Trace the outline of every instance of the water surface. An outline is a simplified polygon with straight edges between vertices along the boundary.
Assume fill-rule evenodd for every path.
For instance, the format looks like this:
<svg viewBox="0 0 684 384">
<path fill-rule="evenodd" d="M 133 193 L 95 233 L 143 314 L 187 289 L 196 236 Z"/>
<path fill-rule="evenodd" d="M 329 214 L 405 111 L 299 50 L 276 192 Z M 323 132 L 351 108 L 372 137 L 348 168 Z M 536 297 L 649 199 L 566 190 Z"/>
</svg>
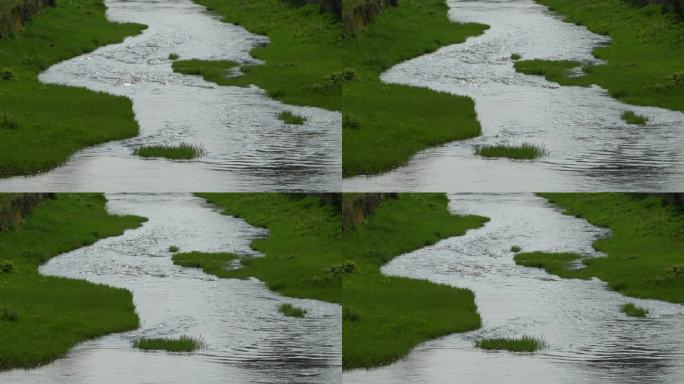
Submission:
<svg viewBox="0 0 684 384">
<path fill-rule="evenodd" d="M 482 136 L 469 140 L 454 142 L 418 153 L 407 165 L 378 176 L 349 178 L 342 183 L 347 191 L 374 191 L 397 190 L 493 192 L 580 191 L 678 191 L 684 184 L 684 114 L 659 108 L 631 106 L 609 97 L 607 91 L 599 87 L 561 87 L 540 77 L 515 73 L 511 56 L 514 52 L 526 59 L 574 60 L 586 63 L 597 62 L 591 53 L 594 48 L 609 44 L 609 38 L 589 32 L 586 28 L 563 22 L 544 7 L 531 0 L 449 0 L 449 18 L 455 22 L 479 22 L 492 27 L 480 36 L 470 38 L 465 43 L 448 46 L 437 51 L 396 65 L 381 76 L 385 82 L 419 86 L 473 98 L 482 128 Z M 474 149 L 480 145 L 519 144 L 524 142 L 543 145 L 551 152 L 549 156 L 533 161 L 487 159 L 474 155 Z M 621 114 L 628 109 L 651 119 L 647 126 L 629 125 L 621 120 Z"/>
<path fill-rule="evenodd" d="M 130 289 L 141 322 L 139 330 L 111 335 L 82 343 L 71 350 L 66 357 L 36 369 L 0 372 L 0 382 L 18 384 L 130 384 L 153 383 L 185 384 L 248 383 L 293 383 L 318 384 L 339 382 L 341 371 L 341 312 L 339 306 L 317 301 L 285 298 L 269 291 L 261 281 L 251 280 L 219 279 L 198 270 L 173 265 L 168 247 L 177 246 L 183 251 L 230 252 L 259 256 L 248 246 L 253 239 L 267 235 L 266 231 L 249 225 L 242 220 L 223 215 L 199 198 L 186 195 L 121 194 L 109 196 L 108 211 L 117 214 L 133 214 L 150 218 L 141 228 L 126 231 L 122 236 L 104 239 L 92 245 L 53 258 L 39 270 L 44 274 L 85 280 Z M 162 351 L 145 352 L 132 348 L 133 341 L 143 337 L 178 337 L 183 334 L 203 338 L 208 347 L 189 354 L 173 354 Z M 309 311 L 305 319 L 287 318 L 278 312 L 278 305 L 290 302 Z"/>
<path fill-rule="evenodd" d="M 470 289 L 475 293 L 478 310 L 482 318 L 482 329 L 471 332 L 456 334 L 421 344 L 406 357 L 391 365 L 371 370 L 355 370 L 343 373 L 343 382 L 351 384 L 396 383 L 444 384 L 449 383 L 613 383 L 618 384 L 681 383 L 684 379 L 684 306 L 652 300 L 633 299 L 609 290 L 603 282 L 563 279 L 550 275 L 539 269 L 516 266 L 510 247 L 516 244 L 526 251 L 574 252 L 588 256 L 602 257 L 591 248 L 592 242 L 609 234 L 607 230 L 592 226 L 584 220 L 564 215 L 544 199 L 530 195 L 466 195 L 450 195 L 450 209 L 453 213 L 483 215 L 492 219 L 484 227 L 466 232 L 465 236 L 451 238 L 396 258 L 382 268 L 384 274 L 424 279 Z M 482 338 L 519 337 L 525 335 L 543 337 L 549 347 L 534 354 L 519 354 L 508 352 L 488 352 L 474 347 L 474 342 Z M 619 306 L 630 301 L 651 311 L 646 319 L 630 318 L 620 312 Z"/>
<path fill-rule="evenodd" d="M 255 87 L 246 88 L 217 86 L 198 77 L 173 73 L 168 55 L 175 52 L 182 59 L 232 60 L 243 63 L 256 63 L 248 53 L 255 46 L 268 43 L 268 38 L 250 33 L 243 28 L 223 22 L 190 0 L 106 0 L 108 19 L 115 22 L 134 22 L 149 26 L 142 34 L 128 38 L 124 42 L 99 48 L 95 51 L 52 66 L 39 77 L 43 82 L 82 87 L 132 98 L 135 114 L 140 126 L 140 136 L 131 139 L 103 144 L 79 151 L 62 166 L 41 175 L 0 180 L 0 189 L 7 191 L 103 191 L 112 192 L 225 191 L 267 191 L 274 190 L 339 191 L 341 175 L 341 119 L 339 113 L 313 108 L 289 106 L 268 98 L 264 91 Z M 195 160 L 178 162 L 162 159 L 143 159 L 131 154 L 135 148 L 145 145 L 177 145 L 183 142 L 202 146 L 208 154 Z M 303 126 L 286 125 L 276 116 L 286 109 L 309 119 Z"/>
</svg>

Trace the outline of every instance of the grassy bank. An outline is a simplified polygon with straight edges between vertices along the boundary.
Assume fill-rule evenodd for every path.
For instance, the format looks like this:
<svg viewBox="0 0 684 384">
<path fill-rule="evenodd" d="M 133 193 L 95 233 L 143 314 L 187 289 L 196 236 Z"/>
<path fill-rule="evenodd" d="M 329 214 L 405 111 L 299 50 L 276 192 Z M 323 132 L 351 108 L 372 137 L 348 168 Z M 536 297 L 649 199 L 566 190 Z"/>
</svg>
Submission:
<svg viewBox="0 0 684 384">
<path fill-rule="evenodd" d="M 138 327 L 138 319 L 134 309 L 131 293 L 125 290 L 92 284 L 85 281 L 43 276 L 38 273 L 38 266 L 56 255 L 93 243 L 101 238 L 119 235 L 126 229 L 139 226 L 143 220 L 137 217 L 127 216 L 123 217 L 109 215 L 105 209 L 106 200 L 101 195 L 83 194 L 62 194 L 55 200 L 46 200 L 36 207 L 22 226 L 0 232 L 0 258 L 14 265 L 11 272 L 0 272 L 0 307 L 13 311 L 17 317 L 12 321 L 0 320 L 0 369 L 35 366 L 49 362 L 63 355 L 77 343 L 109 333 L 129 330 Z"/>
<path fill-rule="evenodd" d="M 174 256 L 174 262 L 183 265 L 203 268 L 205 272 L 226 278 L 245 278 L 254 277 L 266 283 L 271 290 L 290 297 L 315 299 L 337 303 L 342 301 L 340 269 L 344 262 L 340 252 L 340 232 L 341 220 L 338 207 L 322 203 L 321 199 L 302 195 L 291 195 L 268 193 L 254 193 L 252 194 L 198 194 L 209 202 L 224 210 L 225 214 L 240 217 L 252 225 L 267 228 L 269 232 L 268 236 L 252 242 L 251 247 L 266 256 L 256 257 L 227 254 L 205 254 L 199 253 L 179 254 Z M 226 268 L 226 263 L 238 259 L 242 268 L 230 270 Z"/>
<path fill-rule="evenodd" d="M 607 61 L 607 65 L 584 66 L 584 76 L 577 78 L 569 77 L 568 69 L 580 66 L 579 63 L 567 61 L 546 61 L 536 60 L 516 63 L 516 68 L 525 73 L 543 75 L 550 80 L 565 85 L 586 86 L 590 84 L 597 84 L 609 91 L 612 96 L 630 104 L 662 107 L 675 110 L 684 110 L 684 75 L 681 64 L 684 60 L 684 33 L 683 24 L 672 14 L 664 14 L 660 5 L 634 6 L 630 1 L 606 0 L 536 0 L 541 4 L 546 5 L 556 12 L 566 17 L 566 21 L 587 26 L 591 30 L 596 33 L 610 36 L 612 40 L 611 46 L 595 49 L 594 56 Z"/>
<path fill-rule="evenodd" d="M 223 17 L 226 22 L 241 25 L 253 33 L 269 36 L 270 44 L 258 47 L 251 51 L 252 56 L 265 62 L 264 64 L 240 66 L 240 70 L 244 75 L 236 77 L 229 77 L 227 70 L 239 64 L 232 62 L 205 62 L 197 60 L 177 62 L 173 65 L 175 69 L 184 73 L 203 75 L 207 80 L 223 85 L 247 86 L 254 84 L 266 90 L 270 96 L 289 104 L 321 107 L 332 110 L 340 110 L 341 104 L 340 25 L 338 16 L 330 12 L 321 12 L 319 6 L 314 4 L 305 5 L 297 1 L 267 0 L 193 0 L 197 3 L 203 5 Z"/>
<path fill-rule="evenodd" d="M 451 333 L 471 330 L 481 326 L 472 291 L 421 280 L 386 276 L 381 273 L 380 267 L 395 257 L 412 250 L 432 244 L 446 237 L 462 235 L 469 229 L 483 225 L 485 218 L 474 216 L 455 216 L 448 213 L 446 196 L 439 194 L 401 194 L 398 199 L 386 200 L 362 223 L 344 232 L 344 256 L 355 266 L 347 272 L 343 280 L 343 368 L 372 367 L 390 363 L 405 355 L 418 344 L 424 341 Z"/>
<path fill-rule="evenodd" d="M 587 258 L 580 255 L 566 253 L 560 254 L 538 252 L 516 254 L 515 259 L 518 264 L 546 269 L 550 273 L 567 278 L 578 278 L 585 279 L 596 277 L 608 283 L 610 288 L 632 297 L 656 299 L 677 303 L 684 303 L 684 233 L 684 215 L 681 208 L 665 205 L 661 197 L 608 193 L 595 194 L 543 194 L 547 199 L 565 210 L 565 214 L 584 218 L 594 225 L 610 228 L 612 233 L 609 238 L 598 240 L 594 243 L 594 248 L 607 254 L 607 257 Z M 579 261 L 584 268 L 576 269 L 572 267 Z"/>
<path fill-rule="evenodd" d="M 3 122 L 0 126 L 0 177 L 33 173 L 50 169 L 62 163 L 78 149 L 104 142 L 135 136 L 138 130 L 129 99 L 93 92 L 84 89 L 42 84 L 37 79 L 38 74 L 53 64 L 93 50 L 100 46 L 122 41 L 124 37 L 138 33 L 143 27 L 132 24 L 118 24 L 107 22 L 104 15 L 105 9 L 101 0 L 62 0 L 53 8 L 47 8 L 34 18 L 24 31 L 8 38 L 0 39 L 0 104 L 0 115 Z"/>
<path fill-rule="evenodd" d="M 467 37 L 481 34 L 487 27 L 477 24 L 458 24 L 450 22 L 447 17 L 447 6 L 443 0 L 402 0 L 397 7 L 389 7 L 376 17 L 366 29 L 342 40 L 343 64 L 347 72 L 343 86 L 343 172 L 345 176 L 380 173 L 405 164 L 417 151 L 451 141 L 470 138 L 480 134 L 480 127 L 472 100 L 466 97 L 437 92 L 423 88 L 386 84 L 380 81 L 380 74 L 394 65 L 437 49 L 446 45 L 463 42 Z"/>
</svg>

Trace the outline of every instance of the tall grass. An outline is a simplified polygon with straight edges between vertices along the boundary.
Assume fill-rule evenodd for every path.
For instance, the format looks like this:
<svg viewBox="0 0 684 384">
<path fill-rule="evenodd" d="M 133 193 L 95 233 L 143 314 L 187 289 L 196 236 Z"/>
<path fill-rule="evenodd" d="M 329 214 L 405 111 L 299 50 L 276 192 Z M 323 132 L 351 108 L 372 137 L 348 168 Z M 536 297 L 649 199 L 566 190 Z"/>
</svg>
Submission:
<svg viewBox="0 0 684 384">
<path fill-rule="evenodd" d="M 278 117 L 281 120 L 288 124 L 297 125 L 303 125 L 306 120 L 307 119 L 301 116 L 297 115 L 296 115 L 288 111 L 283 111 L 285 112 L 280 113 Z"/>
</svg>

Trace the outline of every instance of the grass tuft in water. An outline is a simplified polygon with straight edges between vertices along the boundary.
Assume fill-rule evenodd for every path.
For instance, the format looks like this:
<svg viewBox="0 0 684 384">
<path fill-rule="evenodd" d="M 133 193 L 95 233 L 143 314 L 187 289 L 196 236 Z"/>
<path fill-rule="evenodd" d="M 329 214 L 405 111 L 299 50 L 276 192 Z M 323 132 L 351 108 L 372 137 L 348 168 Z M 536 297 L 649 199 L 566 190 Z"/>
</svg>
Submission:
<svg viewBox="0 0 684 384">
<path fill-rule="evenodd" d="M 639 125 L 645 125 L 648 121 L 649 119 L 647 117 L 639 115 L 632 111 L 624 111 L 621 116 L 622 120 L 628 123 L 628 124 Z"/>
<path fill-rule="evenodd" d="M 547 345 L 542 338 L 528 336 L 524 336 L 521 338 L 501 338 L 485 339 L 476 341 L 475 346 L 486 350 L 506 350 L 514 352 L 534 352 L 543 348 Z"/>
<path fill-rule="evenodd" d="M 135 149 L 134 154 L 142 157 L 165 158 L 173 160 L 190 160 L 202 156 L 206 153 L 204 149 L 198 146 L 185 143 L 183 143 L 177 146 L 159 145 L 161 146 L 146 146 Z"/>
<path fill-rule="evenodd" d="M 206 345 L 201 338 L 194 338 L 190 336 L 184 335 L 177 338 L 143 338 L 134 342 L 133 347 L 145 350 L 163 350 L 171 352 L 192 352 L 202 348 Z"/>
<path fill-rule="evenodd" d="M 528 143 L 524 143 L 520 146 L 506 145 L 484 146 L 476 148 L 474 152 L 477 155 L 490 158 L 506 158 L 524 160 L 532 160 L 549 154 L 549 151 L 544 146 Z"/>
<path fill-rule="evenodd" d="M 298 115 L 296 115 L 288 111 L 284 111 L 278 115 L 278 118 L 288 124 L 297 125 L 303 125 L 306 120 L 306 118 Z"/>
<path fill-rule="evenodd" d="M 514 53 L 510 56 L 511 60 L 516 61 L 521 59 L 523 57 L 520 54 Z"/>
<path fill-rule="evenodd" d="M 180 56 L 176 53 L 171 53 L 170 55 L 169 53 L 168 59 L 171 60 L 176 60 L 180 58 Z"/>
<path fill-rule="evenodd" d="M 516 245 L 515 245 L 511 247 L 510 251 L 516 253 L 520 252 L 521 251 L 521 247 Z"/>
<path fill-rule="evenodd" d="M 279 312 L 286 316 L 291 317 L 301 318 L 305 317 L 307 311 L 303 309 L 294 306 L 290 304 L 283 304 L 279 306 Z"/>
<path fill-rule="evenodd" d="M 168 249 L 168 251 L 172 253 L 176 253 L 180 251 L 179 247 L 175 246 L 170 246 Z"/>
<path fill-rule="evenodd" d="M 632 303 L 628 303 L 623 305 L 620 307 L 621 312 L 625 313 L 627 316 L 634 317 L 644 318 L 649 312 L 649 311 L 643 308 L 639 307 Z"/>
</svg>

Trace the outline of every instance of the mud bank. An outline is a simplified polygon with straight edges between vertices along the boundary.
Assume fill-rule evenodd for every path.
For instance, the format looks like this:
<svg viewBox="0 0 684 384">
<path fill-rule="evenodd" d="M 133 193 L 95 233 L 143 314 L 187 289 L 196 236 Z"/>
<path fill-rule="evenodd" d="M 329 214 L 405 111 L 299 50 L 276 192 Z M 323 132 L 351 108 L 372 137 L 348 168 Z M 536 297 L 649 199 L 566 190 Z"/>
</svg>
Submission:
<svg viewBox="0 0 684 384">
<path fill-rule="evenodd" d="M 55 199 L 55 194 L 13 194 L 11 195 L 0 196 L 0 231 L 2 231 L 24 222 L 26 217 L 31 211 L 36 206 L 44 199 Z"/>
<path fill-rule="evenodd" d="M 343 31 L 343 35 L 348 35 L 358 31 L 364 29 L 371 19 L 381 12 L 385 8 L 391 6 L 398 6 L 398 0 L 365 0 L 364 2 L 343 11 L 342 17 Z"/>
<path fill-rule="evenodd" d="M 30 21 L 32 17 L 46 7 L 56 5 L 56 0 L 25 0 L 14 5 L 9 5 L 5 7 L 0 7 L 0 38 L 5 37 L 19 30 L 23 29 L 26 24 Z"/>
</svg>

